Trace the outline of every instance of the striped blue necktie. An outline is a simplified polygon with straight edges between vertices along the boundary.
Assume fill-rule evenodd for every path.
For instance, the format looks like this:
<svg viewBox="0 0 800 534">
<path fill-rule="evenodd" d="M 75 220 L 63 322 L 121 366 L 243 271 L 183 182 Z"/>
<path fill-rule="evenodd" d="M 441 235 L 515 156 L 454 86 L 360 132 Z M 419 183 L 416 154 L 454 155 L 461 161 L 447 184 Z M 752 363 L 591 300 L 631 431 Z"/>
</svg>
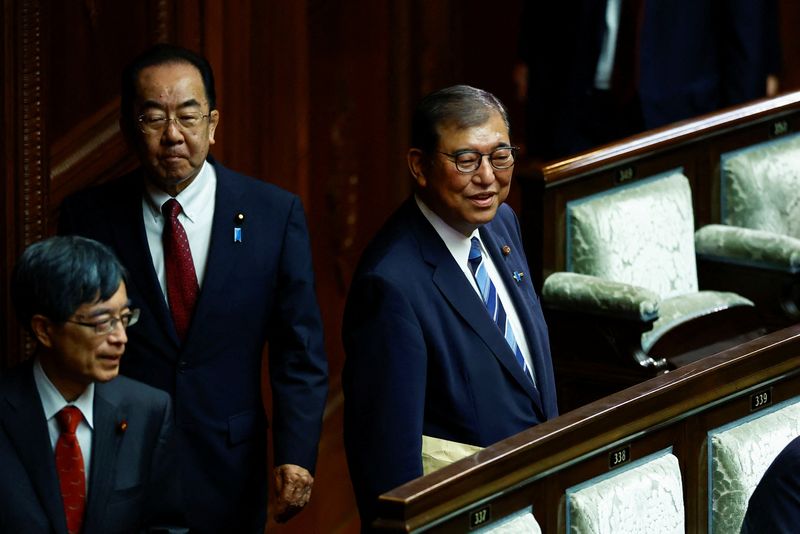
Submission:
<svg viewBox="0 0 800 534">
<path fill-rule="evenodd" d="M 531 371 L 527 365 L 515 338 L 511 325 L 494 285 L 483 262 L 480 242 L 477 237 L 472 237 L 470 250 L 468 259 L 470 268 L 474 276 L 488 312 L 502 333 L 515 356 L 517 361 L 527 376 L 535 383 Z"/>
</svg>

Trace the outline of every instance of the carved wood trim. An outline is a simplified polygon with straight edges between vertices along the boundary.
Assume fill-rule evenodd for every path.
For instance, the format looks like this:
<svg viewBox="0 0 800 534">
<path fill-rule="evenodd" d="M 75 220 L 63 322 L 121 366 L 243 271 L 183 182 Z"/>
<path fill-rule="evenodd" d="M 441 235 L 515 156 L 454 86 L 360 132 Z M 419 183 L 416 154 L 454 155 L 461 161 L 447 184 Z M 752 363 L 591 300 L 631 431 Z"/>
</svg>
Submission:
<svg viewBox="0 0 800 534">
<path fill-rule="evenodd" d="M 42 8 L 39 2 L 24 2 L 20 8 L 19 17 L 20 38 L 19 42 L 18 69 L 20 84 L 21 143 L 19 148 L 20 174 L 20 186 L 17 198 L 21 217 L 19 250 L 43 237 L 47 226 L 47 204 L 49 184 L 47 178 L 47 164 L 44 158 L 45 127 L 42 115 L 43 60 L 42 51 Z"/>
<path fill-rule="evenodd" d="M 111 101 L 75 126 L 59 140 L 55 140 L 50 150 L 51 168 L 49 197 L 51 218 L 55 220 L 55 213 L 65 197 L 94 183 L 98 183 L 117 176 L 137 166 L 135 159 L 130 153 L 118 126 L 119 98 Z"/>
</svg>

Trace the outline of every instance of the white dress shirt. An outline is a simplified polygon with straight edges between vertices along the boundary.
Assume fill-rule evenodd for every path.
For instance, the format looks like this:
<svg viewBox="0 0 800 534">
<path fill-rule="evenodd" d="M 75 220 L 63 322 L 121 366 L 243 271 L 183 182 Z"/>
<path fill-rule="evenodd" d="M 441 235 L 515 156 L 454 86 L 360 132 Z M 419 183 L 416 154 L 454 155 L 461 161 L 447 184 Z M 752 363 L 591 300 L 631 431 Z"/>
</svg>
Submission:
<svg viewBox="0 0 800 534">
<path fill-rule="evenodd" d="M 594 88 L 608 91 L 611 87 L 614 65 L 621 10 L 621 0 L 608 0 L 606 5 L 605 20 L 605 24 L 606 30 L 604 35 L 595 75 Z"/>
<path fill-rule="evenodd" d="M 182 210 L 178 217 L 186 232 L 194 264 L 199 286 L 202 287 L 206 267 L 214 213 L 217 177 L 213 166 L 206 161 L 194 181 L 174 198 L 180 203 Z M 162 238 L 164 223 L 161 206 L 172 197 L 148 181 L 146 181 L 146 187 L 142 202 L 143 217 L 149 247 L 154 267 L 163 293 L 166 297 L 166 273 Z"/>
<path fill-rule="evenodd" d="M 61 431 L 56 416 L 59 411 L 70 404 L 79 409 L 83 417 L 76 430 L 76 434 L 82 453 L 84 464 L 86 491 L 88 496 L 90 474 L 92 446 L 93 416 L 94 383 L 89 384 L 85 391 L 73 402 L 67 402 L 45 373 L 38 358 L 34 361 L 33 368 L 34 381 L 39 394 L 47 423 L 51 446 L 54 452 Z"/>
<path fill-rule="evenodd" d="M 500 275 L 482 241 L 477 228 L 470 236 L 465 236 L 450 226 L 428 207 L 424 203 L 419 197 L 415 195 L 415 200 L 422 213 L 438 234 L 482 302 L 483 298 L 468 264 L 472 236 L 477 237 L 481 245 L 484 265 L 501 301 L 519 348 L 529 369 L 534 369 L 526 337 L 514 305 L 504 281 Z"/>
</svg>

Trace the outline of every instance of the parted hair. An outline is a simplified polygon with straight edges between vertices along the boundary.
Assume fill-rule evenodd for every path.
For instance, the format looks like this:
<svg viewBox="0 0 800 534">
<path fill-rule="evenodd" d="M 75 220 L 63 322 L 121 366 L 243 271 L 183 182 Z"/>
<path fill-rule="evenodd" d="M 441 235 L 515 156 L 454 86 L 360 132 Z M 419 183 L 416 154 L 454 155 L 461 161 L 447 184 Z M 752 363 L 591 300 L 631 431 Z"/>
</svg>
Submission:
<svg viewBox="0 0 800 534">
<path fill-rule="evenodd" d="M 412 121 L 411 146 L 427 154 L 431 154 L 436 151 L 439 141 L 438 127 L 449 124 L 454 124 L 457 128 L 462 129 L 478 126 L 486 122 L 494 111 L 499 113 L 510 131 L 507 109 L 497 97 L 487 91 L 466 85 L 456 85 L 430 93 L 421 100 L 415 110 Z"/>
<path fill-rule="evenodd" d="M 12 272 L 11 285 L 11 297 L 17 315 L 21 323 L 29 330 L 33 315 L 40 314 L 57 323 L 63 323 L 83 304 L 101 302 L 111 298 L 127 278 L 127 273 L 110 248 L 96 241 L 78 236 L 58 236 L 45 239 L 28 246 L 18 260 Z"/>
</svg>

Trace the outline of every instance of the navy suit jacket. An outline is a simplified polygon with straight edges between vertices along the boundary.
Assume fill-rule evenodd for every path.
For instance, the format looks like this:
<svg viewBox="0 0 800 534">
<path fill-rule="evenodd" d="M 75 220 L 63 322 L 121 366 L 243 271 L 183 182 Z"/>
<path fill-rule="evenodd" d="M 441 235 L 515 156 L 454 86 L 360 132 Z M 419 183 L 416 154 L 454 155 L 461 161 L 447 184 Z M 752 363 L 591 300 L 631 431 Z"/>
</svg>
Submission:
<svg viewBox="0 0 800 534">
<path fill-rule="evenodd" d="M 145 232 L 142 213 L 143 178 L 140 171 L 69 198 L 62 205 L 59 233 L 84 235 L 111 246 L 129 272 L 128 295 L 142 310 L 140 322 L 128 330 L 129 341 L 121 373 L 171 393 L 175 407 L 181 472 L 190 527 L 201 532 L 256 530 L 266 521 L 267 483 L 266 420 L 261 391 L 262 352 L 269 341 L 269 371 L 273 395 L 273 436 L 275 465 L 296 464 L 314 471 L 327 387 L 327 363 L 324 351 L 321 319 L 315 293 L 309 241 L 304 215 L 299 198 L 275 186 L 238 174 L 213 161 L 217 176 L 216 203 L 205 277 L 186 340 L 180 344 L 153 266 Z M 244 214 L 241 242 L 234 242 L 234 230 L 238 214 Z"/>
<path fill-rule="evenodd" d="M 521 24 L 520 57 L 529 65 L 530 79 L 528 86 L 527 125 L 529 151 L 548 159 L 571 154 L 617 138 L 749 101 L 765 95 L 767 74 L 777 74 L 780 68 L 780 51 L 776 0 L 646 0 L 640 27 L 637 88 L 642 122 L 636 131 L 621 131 L 618 124 L 593 125 L 590 120 L 595 76 L 605 30 L 606 0 L 572 0 L 567 2 L 530 1 L 525 3 Z M 601 139 L 598 131 L 601 127 L 610 138 Z"/>
<path fill-rule="evenodd" d="M 137 532 L 153 526 L 180 523 L 181 517 L 174 457 L 172 414 L 169 396 L 163 392 L 123 377 L 118 377 L 109 383 L 96 383 L 93 408 L 92 457 L 83 534 Z M 67 530 L 53 450 L 41 401 L 35 385 L 31 363 L 27 362 L 4 377 L 0 385 L 0 506 L 0 532 L 51 533 L 66 534 Z M 122 422 L 128 423 L 124 431 L 119 427 Z"/>
<path fill-rule="evenodd" d="M 546 327 L 523 250 L 517 219 L 510 207 L 501 205 L 494 220 L 480 229 L 481 237 L 507 286 L 524 329 L 531 352 L 538 389 L 528 379 L 482 301 L 431 224 L 424 217 L 412 198 L 393 215 L 365 251 L 353 280 L 346 307 L 343 330 L 346 359 L 343 374 L 345 402 L 345 444 L 350 472 L 364 528 L 374 519 L 376 499 L 382 493 L 422 475 L 421 444 L 422 434 L 485 447 L 557 415 L 556 395 Z M 525 273 L 520 283 L 515 281 L 513 271 Z M 508 245 L 512 252 L 503 256 L 502 247 Z"/>
<path fill-rule="evenodd" d="M 800 527 L 800 437 L 796 437 L 784 448 L 767 470 L 751 496 L 740 533 L 747 534 L 769 533 L 774 534 L 787 534 L 796 533 Z"/>
</svg>

